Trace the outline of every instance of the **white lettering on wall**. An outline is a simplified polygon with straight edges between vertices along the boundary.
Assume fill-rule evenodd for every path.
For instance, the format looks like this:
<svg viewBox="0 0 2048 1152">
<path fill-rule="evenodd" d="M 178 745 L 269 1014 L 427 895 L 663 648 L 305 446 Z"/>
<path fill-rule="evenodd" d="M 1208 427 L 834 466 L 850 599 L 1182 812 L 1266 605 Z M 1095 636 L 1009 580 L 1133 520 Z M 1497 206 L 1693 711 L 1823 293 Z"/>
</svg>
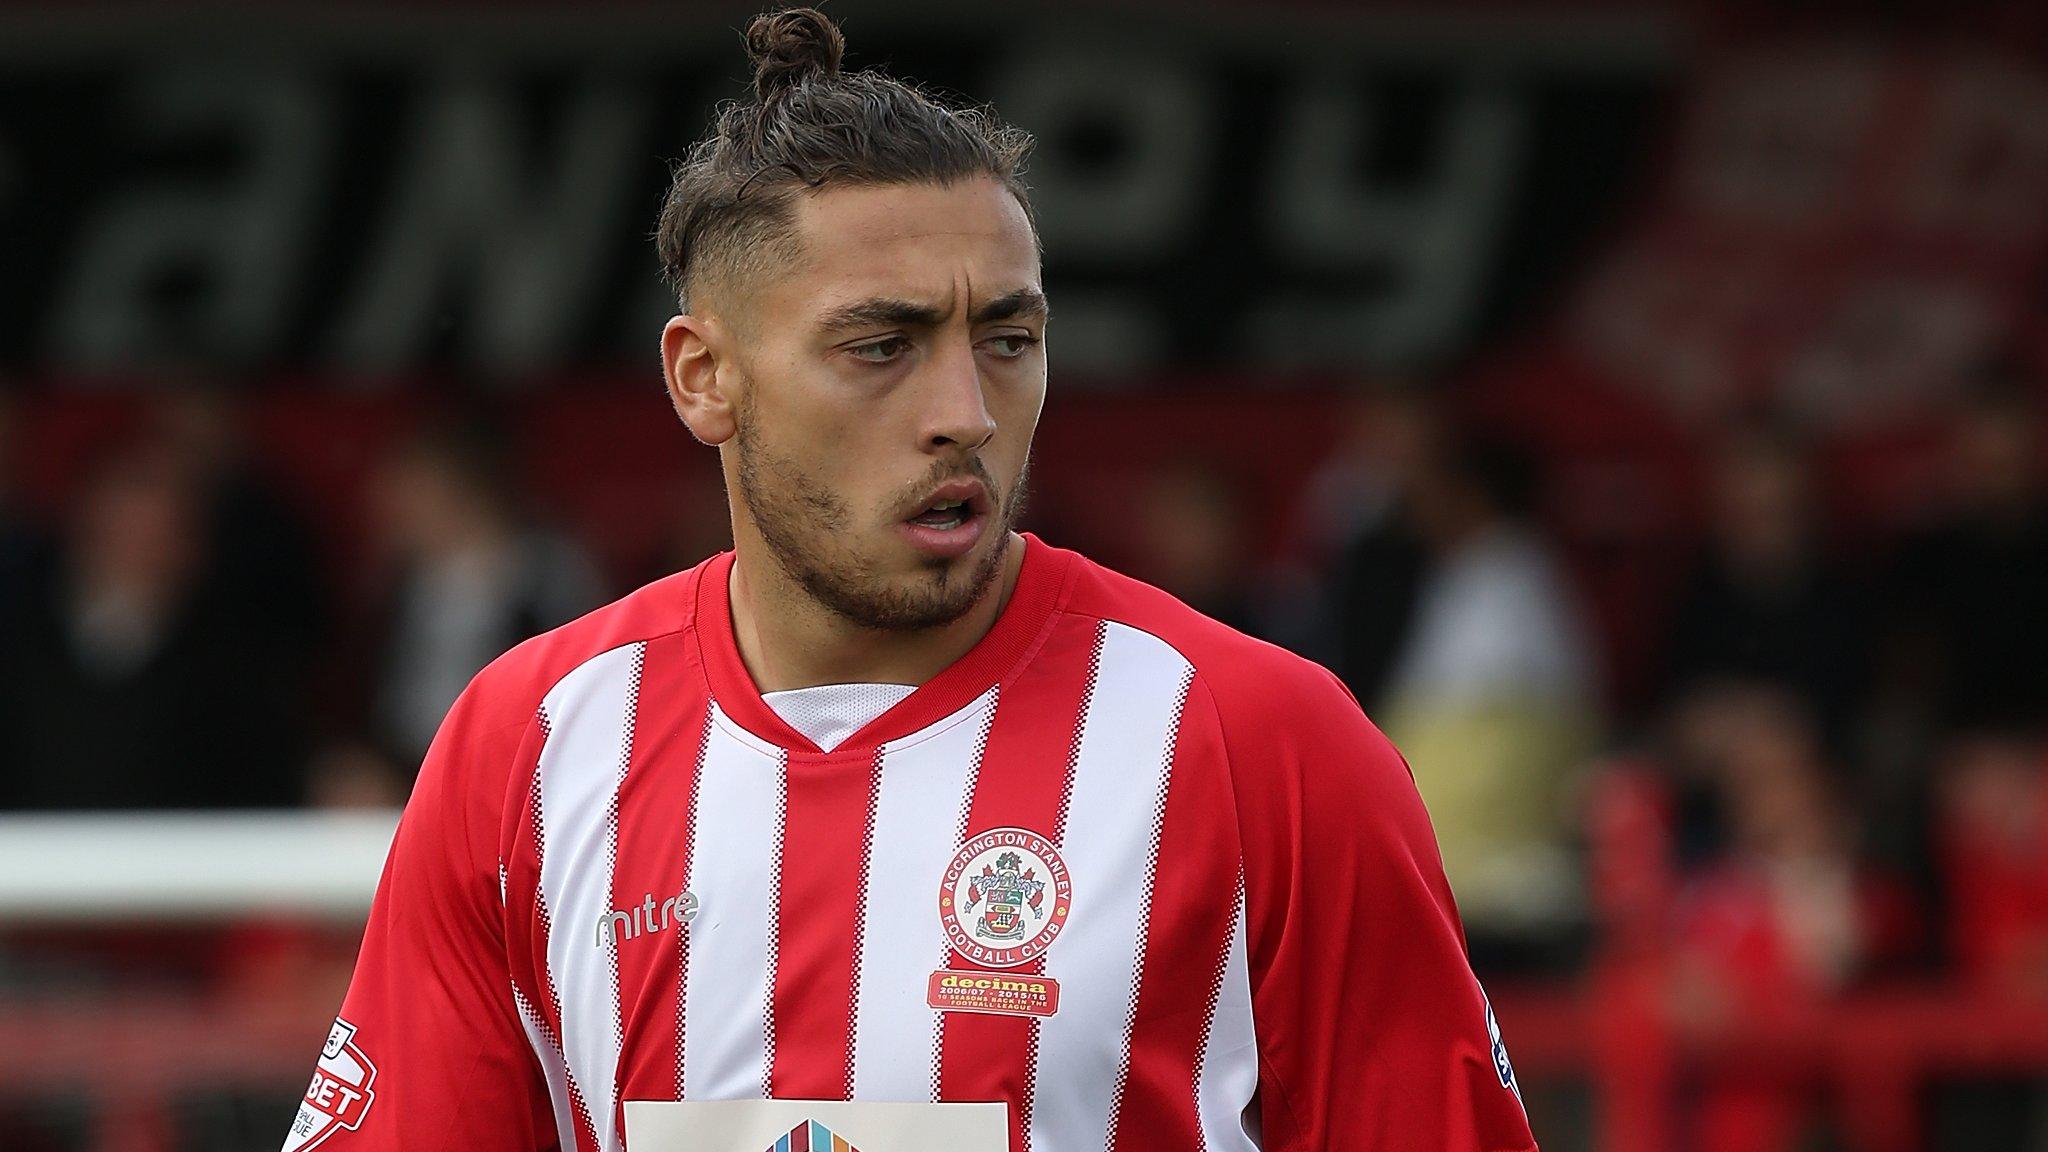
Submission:
<svg viewBox="0 0 2048 1152">
<path fill-rule="evenodd" d="M 303 271 L 297 266 L 321 188 L 329 122 L 328 110 L 317 89 L 298 77 L 189 69 L 146 76 L 127 91 L 124 122 L 134 134 L 133 153 L 146 156 L 225 140 L 234 150 L 236 162 L 196 178 L 164 174 L 119 184 L 120 194 L 86 219 L 54 312 L 50 338 L 52 358 L 86 368 L 107 368 L 159 358 L 246 361 L 270 352 L 297 294 L 289 290 Z"/>
<path fill-rule="evenodd" d="M 1302 88 L 1279 123 L 1279 152 L 1266 188 L 1273 234 L 1285 252 L 1308 265 L 1341 270 L 1378 271 L 1388 287 L 1350 300 L 1324 300 L 1311 316 L 1286 300 L 1255 323 L 1272 338 L 1285 342 L 1288 316 L 1300 316 L 1305 339 L 1313 329 L 1352 345 L 1344 360 L 1411 364 L 1452 350 L 1468 332 L 1505 220 L 1507 201 L 1519 171 L 1527 131 L 1525 107 L 1506 87 L 1473 77 L 1455 92 L 1434 140 L 1433 165 L 1423 178 L 1392 186 L 1361 172 L 1353 159 L 1380 124 L 1373 102 L 1332 76 Z"/>
<path fill-rule="evenodd" d="M 445 316 L 436 306 L 452 294 L 460 303 L 464 361 L 509 370 L 566 359 L 585 306 L 605 276 L 619 237 L 647 226 L 627 216 L 646 190 L 630 187 L 645 105 L 618 83 L 594 80 L 568 100 L 544 155 L 529 155 L 509 87 L 476 74 L 458 74 L 428 95 L 398 169 L 401 181 L 393 203 L 371 237 L 363 277 L 341 314 L 331 339 L 338 358 L 357 368 L 392 368 L 415 360 Z"/>
</svg>

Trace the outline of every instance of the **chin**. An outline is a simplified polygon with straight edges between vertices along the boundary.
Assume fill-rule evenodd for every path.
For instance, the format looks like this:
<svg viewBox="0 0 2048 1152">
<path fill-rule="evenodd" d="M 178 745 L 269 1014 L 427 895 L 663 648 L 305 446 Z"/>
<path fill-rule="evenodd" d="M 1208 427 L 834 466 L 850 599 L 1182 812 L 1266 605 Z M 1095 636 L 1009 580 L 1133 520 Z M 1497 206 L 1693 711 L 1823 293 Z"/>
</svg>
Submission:
<svg viewBox="0 0 2048 1152">
<path fill-rule="evenodd" d="M 960 579 L 965 579 L 984 566 L 994 563 L 994 557 L 1002 553 L 1004 540 L 992 533 L 975 544 L 971 550 L 954 556 L 935 556 L 917 553 L 914 563 L 927 574 L 944 574 Z"/>
<path fill-rule="evenodd" d="M 974 550 L 952 557 L 919 556 L 915 562 L 919 570 L 900 579 L 882 598 L 890 607 L 876 615 L 894 617 L 899 622 L 916 621 L 915 627 L 934 627 L 952 623 L 972 610 L 996 586 L 1003 549 L 1001 538 L 981 541 Z"/>
</svg>

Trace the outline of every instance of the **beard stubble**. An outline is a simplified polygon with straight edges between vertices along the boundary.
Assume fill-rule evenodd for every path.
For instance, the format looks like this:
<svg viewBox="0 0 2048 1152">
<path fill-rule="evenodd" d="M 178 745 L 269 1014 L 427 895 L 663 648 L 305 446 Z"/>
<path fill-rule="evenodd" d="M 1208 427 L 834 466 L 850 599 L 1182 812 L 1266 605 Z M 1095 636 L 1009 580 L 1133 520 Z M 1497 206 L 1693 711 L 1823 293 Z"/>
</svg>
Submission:
<svg viewBox="0 0 2048 1152">
<path fill-rule="evenodd" d="M 916 631 L 939 627 L 957 620 L 981 600 L 995 581 L 1007 549 L 1000 544 L 988 549 L 963 576 L 952 561 L 934 560 L 909 580 L 892 580 L 881 573 L 872 558 L 845 544 L 855 516 L 845 502 L 790 459 L 763 444 L 753 414 L 743 408 L 736 416 L 737 480 L 741 495 L 763 539 L 779 567 L 823 608 L 861 627 L 881 631 Z M 956 463 L 938 462 L 916 490 L 923 491 L 958 476 L 974 476 L 987 487 L 993 512 L 991 528 L 997 541 L 1007 540 L 1024 502 L 1029 463 L 1011 492 L 1002 491 L 977 455 Z"/>
</svg>

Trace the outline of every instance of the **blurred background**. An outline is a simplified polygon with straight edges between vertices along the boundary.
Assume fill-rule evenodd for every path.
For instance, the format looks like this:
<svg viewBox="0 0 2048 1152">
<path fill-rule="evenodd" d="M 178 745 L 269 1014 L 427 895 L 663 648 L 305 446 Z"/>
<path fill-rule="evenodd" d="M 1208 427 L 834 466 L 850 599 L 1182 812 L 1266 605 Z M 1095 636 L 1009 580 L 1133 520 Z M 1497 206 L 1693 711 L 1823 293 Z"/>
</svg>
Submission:
<svg viewBox="0 0 2048 1152">
<path fill-rule="evenodd" d="M 996 107 L 1041 138 L 1032 173 L 1057 321 L 1029 526 L 1335 668 L 1409 756 L 1546 1150 L 2048 1150 L 2048 12 L 2038 4 L 1255 3 L 968 6 L 834 0 L 860 66 L 880 66 Z M 391 826 L 427 739 L 467 677 L 509 645 L 727 544 L 716 464 L 672 419 L 656 361 L 666 301 L 648 237 L 674 157 L 746 78 L 737 33 L 751 6 L 389 2 L 363 5 L 0 4 L 0 1147 L 17 1152 L 206 1152 L 277 1147 L 339 998 Z"/>
</svg>

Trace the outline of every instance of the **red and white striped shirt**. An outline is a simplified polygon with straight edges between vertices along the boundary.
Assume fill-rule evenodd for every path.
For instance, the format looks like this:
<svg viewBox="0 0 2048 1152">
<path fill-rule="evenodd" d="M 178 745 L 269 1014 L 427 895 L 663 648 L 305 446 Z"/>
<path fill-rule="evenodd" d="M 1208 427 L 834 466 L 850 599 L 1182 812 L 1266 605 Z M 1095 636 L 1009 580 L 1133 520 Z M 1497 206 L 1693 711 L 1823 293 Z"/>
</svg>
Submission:
<svg viewBox="0 0 2048 1152">
<path fill-rule="evenodd" d="M 515 649 L 478 676 L 445 722 L 423 768 L 384 873 L 351 989 L 285 1148 L 622 1150 L 625 1101 L 779 1099 L 1004 1103 L 1016 1152 L 1116 1149 L 1533 1148 L 1511 1072 L 1472 974 L 1425 815 L 1403 762 L 1327 671 L 1202 617 L 1165 594 L 1031 538 L 1006 611 L 969 654 L 826 753 L 763 704 L 731 636 L 728 552 Z"/>
</svg>

